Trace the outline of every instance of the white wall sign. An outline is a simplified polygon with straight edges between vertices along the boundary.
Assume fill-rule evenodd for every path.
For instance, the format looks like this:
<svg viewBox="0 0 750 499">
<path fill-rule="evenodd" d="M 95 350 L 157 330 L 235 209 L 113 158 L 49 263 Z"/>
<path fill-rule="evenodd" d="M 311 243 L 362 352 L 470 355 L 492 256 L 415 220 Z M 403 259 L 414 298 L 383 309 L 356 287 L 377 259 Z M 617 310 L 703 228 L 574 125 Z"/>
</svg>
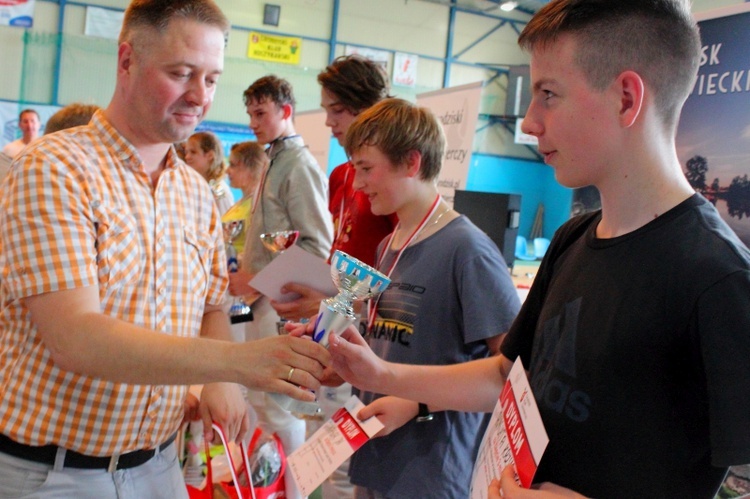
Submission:
<svg viewBox="0 0 750 499">
<path fill-rule="evenodd" d="M 415 87 L 417 78 L 417 74 L 418 56 L 413 54 L 404 53 L 400 52 L 396 52 L 394 56 L 393 81 L 393 84 L 406 87 Z"/>
<path fill-rule="evenodd" d="M 88 6 L 86 8 L 85 31 L 85 35 L 110 39 L 118 39 L 121 29 L 124 16 L 124 12 L 110 9 Z"/>
<path fill-rule="evenodd" d="M 445 200 L 452 206 L 456 189 L 461 189 L 465 188 L 471 156 L 477 120 L 482 87 L 482 82 L 476 82 L 417 95 L 417 104 L 431 109 L 441 122 L 445 132 L 447 143 L 442 169 L 438 179 L 438 185 L 439 191 Z"/>
</svg>

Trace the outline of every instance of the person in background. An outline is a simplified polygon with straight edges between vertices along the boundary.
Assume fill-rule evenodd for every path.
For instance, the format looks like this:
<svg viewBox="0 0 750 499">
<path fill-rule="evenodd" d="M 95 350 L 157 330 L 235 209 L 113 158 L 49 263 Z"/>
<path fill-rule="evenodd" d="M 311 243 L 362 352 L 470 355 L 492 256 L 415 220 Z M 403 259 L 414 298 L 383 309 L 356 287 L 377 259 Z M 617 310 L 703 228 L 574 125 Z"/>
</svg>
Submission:
<svg viewBox="0 0 750 499">
<path fill-rule="evenodd" d="M 252 129 L 259 143 L 267 145 L 270 164 L 261 182 L 258 198 L 254 202 L 242 260 L 244 268 L 230 275 L 230 293 L 236 296 L 258 295 L 256 291 L 248 284 L 252 277 L 269 263 L 274 256 L 261 242 L 260 234 L 283 230 L 299 230 L 297 245 L 303 249 L 322 258 L 328 258 L 332 242 L 332 224 L 326 201 L 327 179 L 295 129 L 293 121 L 295 101 L 291 83 L 270 74 L 255 81 L 244 93 L 244 100 Z M 265 394 L 248 394 L 262 423 L 269 430 L 278 434 L 288 455 L 300 446 L 305 440 L 305 422 L 293 416 Z M 277 335 L 279 317 L 270 305 L 269 298 L 262 296 L 253 303 L 253 321 L 247 322 L 246 339 L 253 340 Z M 300 497 L 291 473 L 286 475 L 287 496 L 293 499 Z"/>
<path fill-rule="evenodd" d="M 215 201 L 222 216 L 234 203 L 232 194 L 224 179 L 227 168 L 224 159 L 223 148 L 220 140 L 213 132 L 197 132 L 190 136 L 185 145 L 184 159 L 186 163 L 204 177 L 209 184 L 213 193 Z"/>
<path fill-rule="evenodd" d="M 245 253 L 246 234 L 251 221 L 252 206 L 262 177 L 268 168 L 269 159 L 265 152 L 265 148 L 257 142 L 249 141 L 233 144 L 231 148 L 227 173 L 232 188 L 241 189 L 242 197 L 222 217 L 222 222 L 225 227 L 235 221 L 243 221 L 243 227 L 232 243 L 238 257 L 237 270 L 243 267 L 242 259 Z M 245 326 L 243 322 L 232 326 L 233 336 L 236 341 L 245 341 Z"/>
<path fill-rule="evenodd" d="M 38 113 L 31 108 L 22 110 L 19 114 L 18 123 L 18 127 L 22 133 L 21 137 L 5 145 L 1 151 L 12 159 L 16 158 L 25 147 L 38 137 L 41 126 L 41 122 Z"/>
<path fill-rule="evenodd" d="M 366 340 L 377 356 L 388 361 L 415 364 L 452 365 L 485 358 L 498 352 L 501 338 L 518 313 L 520 302 L 503 257 L 495 244 L 464 216 L 458 214 L 439 195 L 436 184 L 445 152 L 445 138 L 439 121 L 429 110 L 400 99 L 385 99 L 360 114 L 349 127 L 345 143 L 355 171 L 353 186 L 369 197 L 373 215 L 397 214 L 399 222 L 393 233 L 379 244 L 375 267 L 392 279 L 389 288 L 369 304 Z M 358 498 L 403 497 L 437 498 L 468 497 L 472 467 L 488 418 L 484 414 L 443 410 L 440 406 L 420 404 L 416 401 L 383 396 L 381 390 L 357 390 L 364 404 L 386 424 L 385 435 L 368 442 L 351 457 L 350 474 Z"/>
<path fill-rule="evenodd" d="M 321 88 L 321 107 L 326 111 L 326 126 L 330 127 L 333 135 L 342 146 L 349 126 L 360 113 L 388 96 L 388 80 L 381 67 L 368 59 L 357 55 L 339 57 L 317 76 Z M 340 250 L 370 265 L 374 264 L 376 247 L 386 235 L 391 233 L 397 221 L 395 215 L 381 216 L 372 214 L 369 200 L 365 194 L 353 188 L 354 172 L 352 164 L 348 161 L 334 168 L 329 178 L 329 210 L 333 218 L 334 228 L 334 238 L 331 253 Z M 272 302 L 272 306 L 281 317 L 296 320 L 310 317 L 318 312 L 320 301 L 327 297 L 312 288 L 296 283 L 288 283 L 284 290 L 300 294 L 299 298 L 289 302 Z"/>
<path fill-rule="evenodd" d="M 342 147 L 349 126 L 360 113 L 388 96 L 388 79 L 381 67 L 368 59 L 357 55 L 339 57 L 317 76 L 321 89 L 321 106 L 326 112 L 326 124 Z M 354 172 L 352 164 L 348 161 L 334 168 L 329 178 L 329 210 L 333 218 L 334 238 L 331 253 L 340 250 L 370 265 L 374 265 L 377 246 L 395 227 L 396 217 L 371 214 L 369 198 L 363 193 L 353 188 Z M 295 320 L 311 317 L 318 312 L 321 300 L 328 297 L 318 291 L 302 284 L 292 282 L 285 284 L 283 291 L 300 294 L 299 298 L 289 302 L 272 301 L 271 304 L 280 317 Z M 326 420 L 351 397 L 351 385 L 344 383 L 337 387 L 323 387 L 318 397 Z M 323 486 L 323 496 L 341 499 L 353 496 L 354 490 L 348 478 L 348 461 L 333 473 Z M 308 423 L 308 432 L 316 430 L 316 422 L 311 419 Z"/>
<path fill-rule="evenodd" d="M 693 88 L 702 51 L 698 28 L 683 0 L 552 0 L 531 19 L 519 37 L 519 45 L 530 52 L 532 99 L 521 130 L 538 138 L 540 151 L 562 185 L 572 188 L 594 185 L 601 194 L 601 210 L 571 219 L 556 232 L 519 315 L 502 344 L 500 356 L 450 367 L 382 363 L 351 328 L 343 338 L 332 336 L 329 347 L 337 372 L 356 386 L 456 409 L 492 411 L 514 360 L 521 357 L 550 440 L 535 476 L 537 490 L 520 489 L 509 466 L 489 489 L 489 498 L 680 498 L 713 499 L 729 466 L 750 463 L 750 316 L 750 253 L 711 204 L 689 186 L 676 153 L 675 137 L 682 107 Z M 484 282 L 476 281 L 475 288 L 484 292 Z"/>
<path fill-rule="evenodd" d="M 44 135 L 50 134 L 62 130 L 88 124 L 95 112 L 100 109 L 99 106 L 92 104 L 73 103 L 65 106 L 53 114 L 47 121 L 45 125 Z"/>
<path fill-rule="evenodd" d="M 227 269 L 219 215 L 206 182 L 177 158 L 171 143 L 186 139 L 209 111 L 223 65 L 224 47 L 231 24 L 211 0 L 133 0 L 126 9 L 118 48 L 116 86 L 108 107 L 96 113 L 89 124 L 48 135 L 29 145 L 20 155 L 1 189 L 0 230 L 2 283 L 0 297 L 0 497 L 187 498 L 173 439 L 183 419 L 187 385 L 203 384 L 199 410 L 209 439 L 213 439 L 210 422 L 218 421 L 233 440 L 243 437 L 249 426 L 247 407 L 238 383 L 311 401 L 312 395 L 297 386 L 317 387 L 329 358 L 325 348 L 303 339 L 281 336 L 244 344 L 232 343 L 225 308 Z"/>
</svg>

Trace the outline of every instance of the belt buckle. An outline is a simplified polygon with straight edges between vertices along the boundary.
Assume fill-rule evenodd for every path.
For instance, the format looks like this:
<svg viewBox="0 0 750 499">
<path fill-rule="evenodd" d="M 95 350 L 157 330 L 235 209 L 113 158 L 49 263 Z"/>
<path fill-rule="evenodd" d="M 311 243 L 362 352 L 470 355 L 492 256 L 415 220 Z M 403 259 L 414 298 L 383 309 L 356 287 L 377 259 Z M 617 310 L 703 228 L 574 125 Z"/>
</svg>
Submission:
<svg viewBox="0 0 750 499">
<path fill-rule="evenodd" d="M 119 462 L 120 454 L 113 454 L 110 459 L 110 462 L 107 470 L 109 474 L 110 473 L 114 473 L 116 470 L 117 472 L 117 467 Z"/>
</svg>

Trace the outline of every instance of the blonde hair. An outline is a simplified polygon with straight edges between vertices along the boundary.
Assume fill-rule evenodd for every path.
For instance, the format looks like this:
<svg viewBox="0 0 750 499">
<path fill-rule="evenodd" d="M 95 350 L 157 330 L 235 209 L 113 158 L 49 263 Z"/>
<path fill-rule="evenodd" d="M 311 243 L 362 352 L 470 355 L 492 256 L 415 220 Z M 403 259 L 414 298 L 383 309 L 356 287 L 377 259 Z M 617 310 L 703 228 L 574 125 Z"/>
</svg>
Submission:
<svg viewBox="0 0 750 499">
<path fill-rule="evenodd" d="M 230 155 L 235 155 L 241 164 L 256 174 L 262 171 L 268 166 L 269 162 L 268 156 L 265 152 L 264 146 L 254 141 L 248 141 L 244 142 L 236 143 L 231 146 Z"/>
<path fill-rule="evenodd" d="M 226 172 L 227 167 L 225 163 L 221 141 L 213 132 L 197 132 L 190 136 L 187 140 L 196 140 L 200 148 L 203 153 L 213 152 L 213 159 L 206 174 L 207 181 L 217 180 L 223 177 Z"/>
<path fill-rule="evenodd" d="M 389 160 L 394 165 L 400 165 L 405 163 L 410 152 L 415 151 L 421 153 L 420 179 L 427 181 L 435 180 L 440 172 L 445 149 L 445 136 L 441 125 L 433 113 L 425 107 L 420 107 L 402 99 L 389 98 L 381 101 L 361 113 L 351 124 L 346 134 L 345 147 L 346 152 L 350 156 L 366 145 L 377 147 Z"/>
</svg>

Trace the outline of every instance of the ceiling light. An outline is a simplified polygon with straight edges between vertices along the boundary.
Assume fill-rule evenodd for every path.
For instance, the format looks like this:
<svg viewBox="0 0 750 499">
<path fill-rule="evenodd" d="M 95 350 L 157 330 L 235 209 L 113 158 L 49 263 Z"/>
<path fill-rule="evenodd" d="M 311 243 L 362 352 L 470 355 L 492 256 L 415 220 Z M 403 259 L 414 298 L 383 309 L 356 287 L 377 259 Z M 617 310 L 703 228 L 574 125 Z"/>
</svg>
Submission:
<svg viewBox="0 0 750 499">
<path fill-rule="evenodd" d="M 504 11 L 509 12 L 513 10 L 518 6 L 518 2 L 514 1 L 506 1 L 500 5 L 500 9 Z"/>
</svg>

